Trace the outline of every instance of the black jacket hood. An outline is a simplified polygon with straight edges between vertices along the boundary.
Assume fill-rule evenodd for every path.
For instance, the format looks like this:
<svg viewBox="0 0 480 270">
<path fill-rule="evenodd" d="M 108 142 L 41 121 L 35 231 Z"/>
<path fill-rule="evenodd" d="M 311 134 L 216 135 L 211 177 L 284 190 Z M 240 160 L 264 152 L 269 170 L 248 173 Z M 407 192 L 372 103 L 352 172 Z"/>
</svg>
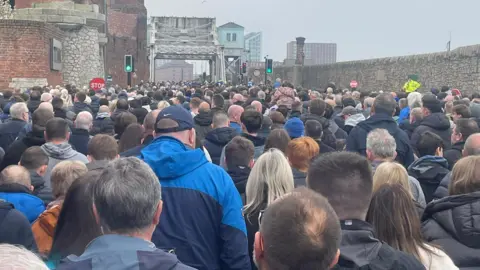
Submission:
<svg viewBox="0 0 480 270">
<path fill-rule="evenodd" d="M 214 144 L 224 146 L 236 136 L 238 135 L 235 129 L 230 127 L 222 127 L 224 128 L 220 128 L 214 129 L 208 133 L 207 134 L 205 138 L 205 140 L 206 140 Z"/>
<path fill-rule="evenodd" d="M 211 112 L 200 111 L 199 114 L 194 117 L 194 121 L 196 125 L 197 124 L 201 126 L 208 126 L 212 124 L 212 116 Z"/>
<path fill-rule="evenodd" d="M 23 139 L 24 144 L 28 146 L 28 147 L 35 146 L 40 146 L 44 144 L 45 142 L 44 136 L 44 132 L 42 131 L 32 131 L 28 133 L 27 133 L 25 137 Z"/>
<path fill-rule="evenodd" d="M 390 116 L 386 114 L 378 113 L 376 113 L 369 118 L 357 124 L 360 128 L 364 129 L 367 133 L 377 128 L 380 128 L 388 130 L 390 134 L 394 134 L 394 133 L 398 132 L 398 126 L 395 120 Z"/>
<path fill-rule="evenodd" d="M 255 147 L 259 146 L 263 146 L 265 145 L 265 141 L 266 139 L 262 137 L 257 136 L 253 136 L 246 133 L 243 133 L 241 136 L 249 140 L 253 143 Z"/>
<path fill-rule="evenodd" d="M 434 113 L 424 118 L 420 125 L 422 125 L 438 130 L 446 130 L 450 129 L 450 122 L 446 116 L 442 113 Z"/>
<path fill-rule="evenodd" d="M 323 130 L 327 129 L 330 125 L 330 121 L 324 117 L 322 116 L 314 115 L 316 114 L 307 113 L 301 117 L 302 122 L 304 123 L 309 120 L 316 120 L 320 122 L 322 124 Z"/>
</svg>

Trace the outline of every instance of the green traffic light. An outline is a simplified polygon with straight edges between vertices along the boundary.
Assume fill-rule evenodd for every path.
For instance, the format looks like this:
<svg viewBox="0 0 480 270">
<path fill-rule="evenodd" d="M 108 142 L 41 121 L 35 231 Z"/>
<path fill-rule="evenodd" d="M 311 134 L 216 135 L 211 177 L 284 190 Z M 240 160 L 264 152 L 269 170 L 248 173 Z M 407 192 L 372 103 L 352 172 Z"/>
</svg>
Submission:
<svg viewBox="0 0 480 270">
<path fill-rule="evenodd" d="M 132 69 L 132 67 L 130 66 L 126 66 L 125 68 L 127 72 L 130 72 Z"/>
<path fill-rule="evenodd" d="M 272 73 L 272 69 L 267 69 L 267 73 Z"/>
</svg>

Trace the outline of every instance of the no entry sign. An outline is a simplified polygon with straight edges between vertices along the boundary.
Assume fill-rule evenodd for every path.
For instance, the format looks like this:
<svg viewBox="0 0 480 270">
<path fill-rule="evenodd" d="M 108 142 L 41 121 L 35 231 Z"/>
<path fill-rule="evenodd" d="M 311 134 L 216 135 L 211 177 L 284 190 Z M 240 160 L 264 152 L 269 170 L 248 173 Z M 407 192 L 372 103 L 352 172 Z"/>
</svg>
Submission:
<svg viewBox="0 0 480 270">
<path fill-rule="evenodd" d="M 358 82 L 354 80 L 350 82 L 350 87 L 353 88 L 357 88 L 358 86 Z"/>
<path fill-rule="evenodd" d="M 95 91 L 98 91 L 105 87 L 105 80 L 102 78 L 95 78 L 90 81 L 90 88 Z"/>
</svg>

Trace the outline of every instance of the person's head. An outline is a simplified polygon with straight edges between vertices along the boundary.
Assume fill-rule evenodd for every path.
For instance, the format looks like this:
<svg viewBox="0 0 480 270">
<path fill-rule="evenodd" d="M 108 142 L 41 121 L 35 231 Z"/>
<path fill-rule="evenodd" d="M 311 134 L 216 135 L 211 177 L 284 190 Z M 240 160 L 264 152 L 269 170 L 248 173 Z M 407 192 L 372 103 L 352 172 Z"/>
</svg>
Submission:
<svg viewBox="0 0 480 270">
<path fill-rule="evenodd" d="M 318 156 L 310 165 L 307 176 L 307 186 L 326 197 L 341 220 L 354 219 L 364 220 L 369 206 L 372 193 L 372 187 L 373 183 L 371 167 L 367 159 L 355 153 L 345 152 L 334 152 Z"/>
<path fill-rule="evenodd" d="M 137 123 L 137 117 L 131 113 L 129 112 L 122 112 L 115 118 L 114 127 L 114 131 L 120 139 L 122 135 L 127 127 L 132 124 Z"/>
<path fill-rule="evenodd" d="M 41 96 L 40 101 L 43 102 L 51 102 L 53 98 L 51 94 L 49 93 L 43 93 Z"/>
<path fill-rule="evenodd" d="M 310 164 L 313 159 L 318 156 L 320 149 L 318 143 L 313 139 L 309 137 L 301 137 L 303 138 L 292 139 L 288 144 L 287 150 L 286 152 L 290 165 L 294 168 L 302 172 L 307 172 Z"/>
<path fill-rule="evenodd" d="M 366 97 L 364 100 L 363 105 L 364 109 L 367 109 L 372 107 L 374 102 L 374 98 L 370 97 Z"/>
<path fill-rule="evenodd" d="M 242 114 L 240 118 L 244 132 L 251 134 L 256 134 L 260 129 L 262 125 L 263 119 L 263 118 L 262 114 L 254 110 L 247 110 L 242 113 Z"/>
<path fill-rule="evenodd" d="M 449 186 L 449 195 L 458 195 L 470 193 L 480 191 L 480 156 L 469 156 L 461 159 L 455 164 L 452 171 L 451 182 Z"/>
<path fill-rule="evenodd" d="M 77 102 L 84 103 L 87 97 L 85 93 L 83 92 L 78 92 L 75 94 L 75 98 L 74 101 Z"/>
<path fill-rule="evenodd" d="M 47 109 L 43 109 L 39 108 L 33 112 L 32 117 L 32 131 L 37 132 L 41 132 L 45 131 L 45 129 L 46 125 L 49 120 L 54 118 L 54 112 Z"/>
<path fill-rule="evenodd" d="M 18 103 L 14 103 L 10 108 L 10 115 L 12 119 L 15 119 L 24 121 L 28 121 L 29 119 L 29 111 L 26 104 L 23 102 L 16 102 Z"/>
<path fill-rule="evenodd" d="M 154 135 L 155 137 L 162 136 L 170 136 L 175 138 L 179 140 L 184 144 L 192 148 L 195 148 L 196 134 L 194 127 L 193 119 L 191 114 L 181 106 L 171 106 L 162 110 L 158 115 L 156 121 L 156 126 Z"/>
<path fill-rule="evenodd" d="M 281 124 L 281 125 L 285 124 L 285 118 L 283 114 L 279 112 L 275 111 L 272 111 L 269 116 L 272 121 L 272 124 Z"/>
<path fill-rule="evenodd" d="M 378 239 L 396 249 L 407 253 L 414 256 L 420 261 L 419 248 L 431 254 L 431 247 L 426 246 L 421 233 L 421 224 L 416 207 L 408 188 L 406 189 L 403 185 L 395 184 L 382 186 L 373 194 L 366 220 L 373 226 L 375 233 Z"/>
<path fill-rule="evenodd" d="M 42 260 L 30 251 L 21 246 L 17 245 L 13 245 L 5 243 L 1 243 L 0 246 L 0 265 L 5 269 L 15 269 L 22 270 L 26 269 L 45 270 L 49 269 Z"/>
<path fill-rule="evenodd" d="M 128 100 L 124 99 L 118 99 L 116 103 L 116 108 L 119 110 L 128 110 L 129 108 L 129 104 Z"/>
<path fill-rule="evenodd" d="M 53 98 L 51 103 L 53 108 L 59 110 L 57 109 L 62 109 L 64 105 L 64 104 L 63 100 L 59 97 L 55 97 Z"/>
<path fill-rule="evenodd" d="M 276 269 L 292 270 L 298 269 L 301 264 L 301 269 L 330 269 L 337 264 L 340 253 L 339 249 L 341 237 L 341 230 L 338 218 L 326 198 L 304 187 L 301 187 L 281 197 L 274 202 L 264 211 L 259 219 L 259 231 L 255 236 L 254 253 L 254 260 L 259 270 Z"/>
<path fill-rule="evenodd" d="M 465 156 L 480 155 L 480 133 L 475 133 L 468 137 L 468 138 L 465 142 L 464 148 L 462 152 L 462 154 L 465 158 Z"/>
<path fill-rule="evenodd" d="M 396 142 L 394 137 L 385 129 L 374 129 L 368 133 L 366 143 L 366 152 L 368 160 L 372 161 L 377 160 L 385 160 L 389 161 L 394 160 L 397 154 L 396 151 Z"/>
<path fill-rule="evenodd" d="M 133 123 L 128 126 L 123 133 L 118 144 L 120 154 L 121 153 L 138 146 L 142 144 L 144 136 L 144 130 L 143 126 L 137 123 Z"/>
<path fill-rule="evenodd" d="M 407 99 L 408 106 L 411 108 L 409 109 L 420 108 L 422 107 L 422 96 L 420 93 L 416 92 L 411 92 L 413 93 L 408 94 Z"/>
<path fill-rule="evenodd" d="M 75 180 L 84 175 L 88 172 L 88 170 L 84 163 L 79 161 L 62 161 L 56 165 L 52 170 L 51 175 L 51 179 L 52 195 L 57 199 L 65 197 L 69 188 Z"/>
<path fill-rule="evenodd" d="M 110 116 L 110 108 L 108 106 L 104 105 L 103 105 L 99 107 L 99 109 L 98 113 L 108 113 Z"/>
<path fill-rule="evenodd" d="M 271 149 L 262 155 L 261 155 L 254 165 L 247 181 L 246 190 L 246 204 L 244 208 L 244 215 L 248 218 L 253 214 L 260 211 L 265 202 L 269 205 L 278 198 L 291 191 L 294 189 L 294 182 L 291 168 L 284 154 L 279 149 Z"/>
<path fill-rule="evenodd" d="M 468 106 L 461 104 L 457 105 L 456 104 L 453 108 L 452 115 L 453 121 L 457 121 L 459 119 L 463 118 L 467 118 L 467 119 L 472 117 L 471 114 L 470 108 Z"/>
<path fill-rule="evenodd" d="M 291 139 L 288 133 L 283 129 L 274 129 L 276 130 L 272 130 L 266 139 L 264 148 L 264 152 L 266 152 L 273 148 L 275 148 L 281 151 L 285 154 L 286 154 L 287 149 L 288 145 L 291 140 Z"/>
<path fill-rule="evenodd" d="M 18 184 L 23 186 L 33 191 L 33 186 L 31 185 L 31 181 L 30 174 L 27 169 L 21 166 L 17 165 L 10 165 L 1 171 L 0 176 L 0 185 L 11 184 Z"/>
<path fill-rule="evenodd" d="M 49 110 L 53 112 L 54 111 L 53 106 L 50 102 L 42 102 L 37 109 L 44 109 Z"/>
<path fill-rule="evenodd" d="M 35 101 L 39 101 L 41 97 L 41 95 L 40 91 L 36 90 L 32 90 L 30 94 L 30 100 Z"/>
<path fill-rule="evenodd" d="M 393 96 L 389 93 L 384 93 L 380 94 L 375 98 L 374 103 L 372 108 L 372 112 L 376 114 L 386 114 L 390 116 L 393 116 L 396 110 L 396 102 Z"/>
<path fill-rule="evenodd" d="M 153 134 L 155 130 L 156 117 L 157 119 L 159 112 L 160 114 L 160 110 L 156 109 L 149 112 L 147 114 L 144 119 L 143 123 L 143 127 L 145 131 L 145 135 L 153 135 Z"/>
<path fill-rule="evenodd" d="M 111 136 L 103 134 L 96 134 L 89 142 L 87 148 L 87 158 L 90 162 L 103 160 L 107 160 L 109 161 L 118 158 L 118 145 L 115 139 Z"/>
<path fill-rule="evenodd" d="M 309 111 L 312 115 L 313 114 L 320 116 L 323 116 L 325 112 L 326 104 L 322 99 L 314 99 L 309 102 Z"/>
<path fill-rule="evenodd" d="M 51 119 L 46 123 L 44 135 L 47 142 L 61 143 L 69 140 L 70 134 L 68 124 L 65 119 L 60 118 L 56 117 Z"/>
<path fill-rule="evenodd" d="M 208 102 L 202 101 L 204 102 L 201 102 L 198 108 L 199 112 L 209 112 L 211 108 L 210 109 L 210 104 Z"/>
<path fill-rule="evenodd" d="M 228 109 L 228 116 L 231 122 L 240 123 L 241 121 L 241 117 L 244 111 L 244 109 L 242 106 L 236 105 L 231 105 Z"/>
<path fill-rule="evenodd" d="M 427 116 L 433 113 L 437 113 L 442 112 L 442 106 L 440 100 L 438 100 L 436 96 L 432 94 L 425 94 L 422 98 L 422 107 L 424 116 Z"/>
<path fill-rule="evenodd" d="M 315 140 L 321 140 L 321 139 L 323 135 L 323 127 L 321 123 L 319 121 L 315 120 L 307 120 L 305 123 L 305 136 L 307 136 L 312 138 Z"/>
<path fill-rule="evenodd" d="M 411 109 L 410 114 L 409 122 L 412 124 L 412 123 L 419 122 L 422 120 L 423 120 L 423 109 L 419 107 Z"/>
<path fill-rule="evenodd" d="M 249 140 L 240 136 L 235 136 L 225 147 L 225 159 L 228 169 L 233 169 L 237 167 L 253 167 L 254 161 L 254 147 L 253 143 Z"/>
<path fill-rule="evenodd" d="M 83 129 L 88 131 L 91 129 L 93 122 L 93 117 L 91 113 L 86 111 L 81 111 L 83 112 L 78 113 L 74 123 L 75 127 L 79 129 Z"/>
<path fill-rule="evenodd" d="M 282 113 L 282 114 L 285 118 L 286 119 L 287 119 L 289 111 L 289 108 L 285 105 L 279 105 L 276 111 Z"/>
<path fill-rule="evenodd" d="M 304 136 L 304 125 L 302 121 L 297 117 L 292 117 L 294 118 L 291 118 L 285 123 L 284 128 L 287 132 L 292 140 L 293 139 L 299 138 Z"/>
<path fill-rule="evenodd" d="M 59 260 L 64 258 L 69 255 L 73 254 L 79 256 L 83 253 L 87 245 L 94 239 L 102 234 L 100 228 L 97 224 L 93 212 L 93 202 L 92 185 L 98 178 L 101 170 L 94 170 L 87 173 L 73 182 L 68 190 L 62 205 L 62 208 L 59 215 L 53 239 L 52 246 L 49 257 L 54 260 Z"/>
<path fill-rule="evenodd" d="M 422 134 L 421 135 L 416 147 L 419 157 L 428 156 L 426 155 L 437 156 L 443 156 L 443 152 L 444 144 L 442 138 L 436 134 L 429 131 L 427 131 Z"/>
<path fill-rule="evenodd" d="M 234 94 L 232 99 L 232 103 L 235 104 L 239 104 L 243 103 L 244 99 L 244 97 L 240 94 Z"/>
<path fill-rule="evenodd" d="M 213 96 L 212 101 L 212 108 L 223 108 L 225 104 L 225 100 L 221 94 L 217 94 Z"/>
<path fill-rule="evenodd" d="M 30 171 L 35 171 L 38 175 L 43 176 L 45 175 L 48 165 L 49 158 L 45 152 L 38 146 L 32 146 L 24 151 L 19 162 L 19 165 L 25 168 Z"/>
<path fill-rule="evenodd" d="M 190 100 L 190 110 L 195 113 L 197 113 L 199 109 L 200 105 L 202 102 L 201 98 L 195 97 Z"/>
<path fill-rule="evenodd" d="M 106 233 L 126 235 L 141 238 L 150 242 L 154 230 L 159 222 L 162 209 L 161 192 L 160 182 L 155 174 L 152 170 L 145 162 L 133 157 L 116 159 L 109 163 L 103 171 L 100 176 L 101 181 L 94 182 L 93 187 L 93 203 L 94 213 L 97 223 L 103 230 Z"/>
<path fill-rule="evenodd" d="M 212 120 L 212 125 L 213 129 L 228 127 L 229 127 L 230 123 L 228 116 L 226 113 L 220 111 L 214 114 Z"/>
<path fill-rule="evenodd" d="M 157 105 L 157 109 L 161 110 L 160 111 L 170 106 L 170 103 L 166 102 L 168 101 L 163 100 L 161 101 L 159 101 Z"/>
<path fill-rule="evenodd" d="M 403 98 L 399 100 L 399 108 L 402 109 L 408 107 L 408 103 L 406 98 Z"/>
<path fill-rule="evenodd" d="M 455 126 L 452 130 L 451 141 L 452 143 L 463 142 L 464 142 L 473 134 L 480 132 L 480 130 L 477 123 L 474 119 L 469 119 L 461 118 L 456 121 Z"/>
<path fill-rule="evenodd" d="M 390 161 L 386 161 L 381 163 L 376 169 L 373 178 L 373 192 L 376 192 L 381 186 L 386 185 L 399 184 L 403 186 L 408 192 L 412 197 L 409 184 L 408 173 L 404 167 L 400 164 L 395 162 Z"/>
</svg>

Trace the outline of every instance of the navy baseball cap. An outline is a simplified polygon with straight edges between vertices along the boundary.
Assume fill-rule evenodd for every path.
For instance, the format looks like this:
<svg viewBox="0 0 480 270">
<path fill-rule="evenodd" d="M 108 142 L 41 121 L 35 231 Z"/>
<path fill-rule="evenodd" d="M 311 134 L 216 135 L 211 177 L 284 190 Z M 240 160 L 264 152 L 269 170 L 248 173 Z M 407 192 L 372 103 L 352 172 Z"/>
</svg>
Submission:
<svg viewBox="0 0 480 270">
<path fill-rule="evenodd" d="M 175 106 L 170 106 L 164 109 L 157 115 L 155 131 L 157 133 L 167 133 L 178 132 L 188 130 L 194 128 L 194 124 L 193 119 L 190 113 L 181 106 L 173 105 Z M 176 122 L 178 125 L 177 127 L 167 128 L 158 128 L 158 122 L 163 119 L 170 119 Z"/>
</svg>

